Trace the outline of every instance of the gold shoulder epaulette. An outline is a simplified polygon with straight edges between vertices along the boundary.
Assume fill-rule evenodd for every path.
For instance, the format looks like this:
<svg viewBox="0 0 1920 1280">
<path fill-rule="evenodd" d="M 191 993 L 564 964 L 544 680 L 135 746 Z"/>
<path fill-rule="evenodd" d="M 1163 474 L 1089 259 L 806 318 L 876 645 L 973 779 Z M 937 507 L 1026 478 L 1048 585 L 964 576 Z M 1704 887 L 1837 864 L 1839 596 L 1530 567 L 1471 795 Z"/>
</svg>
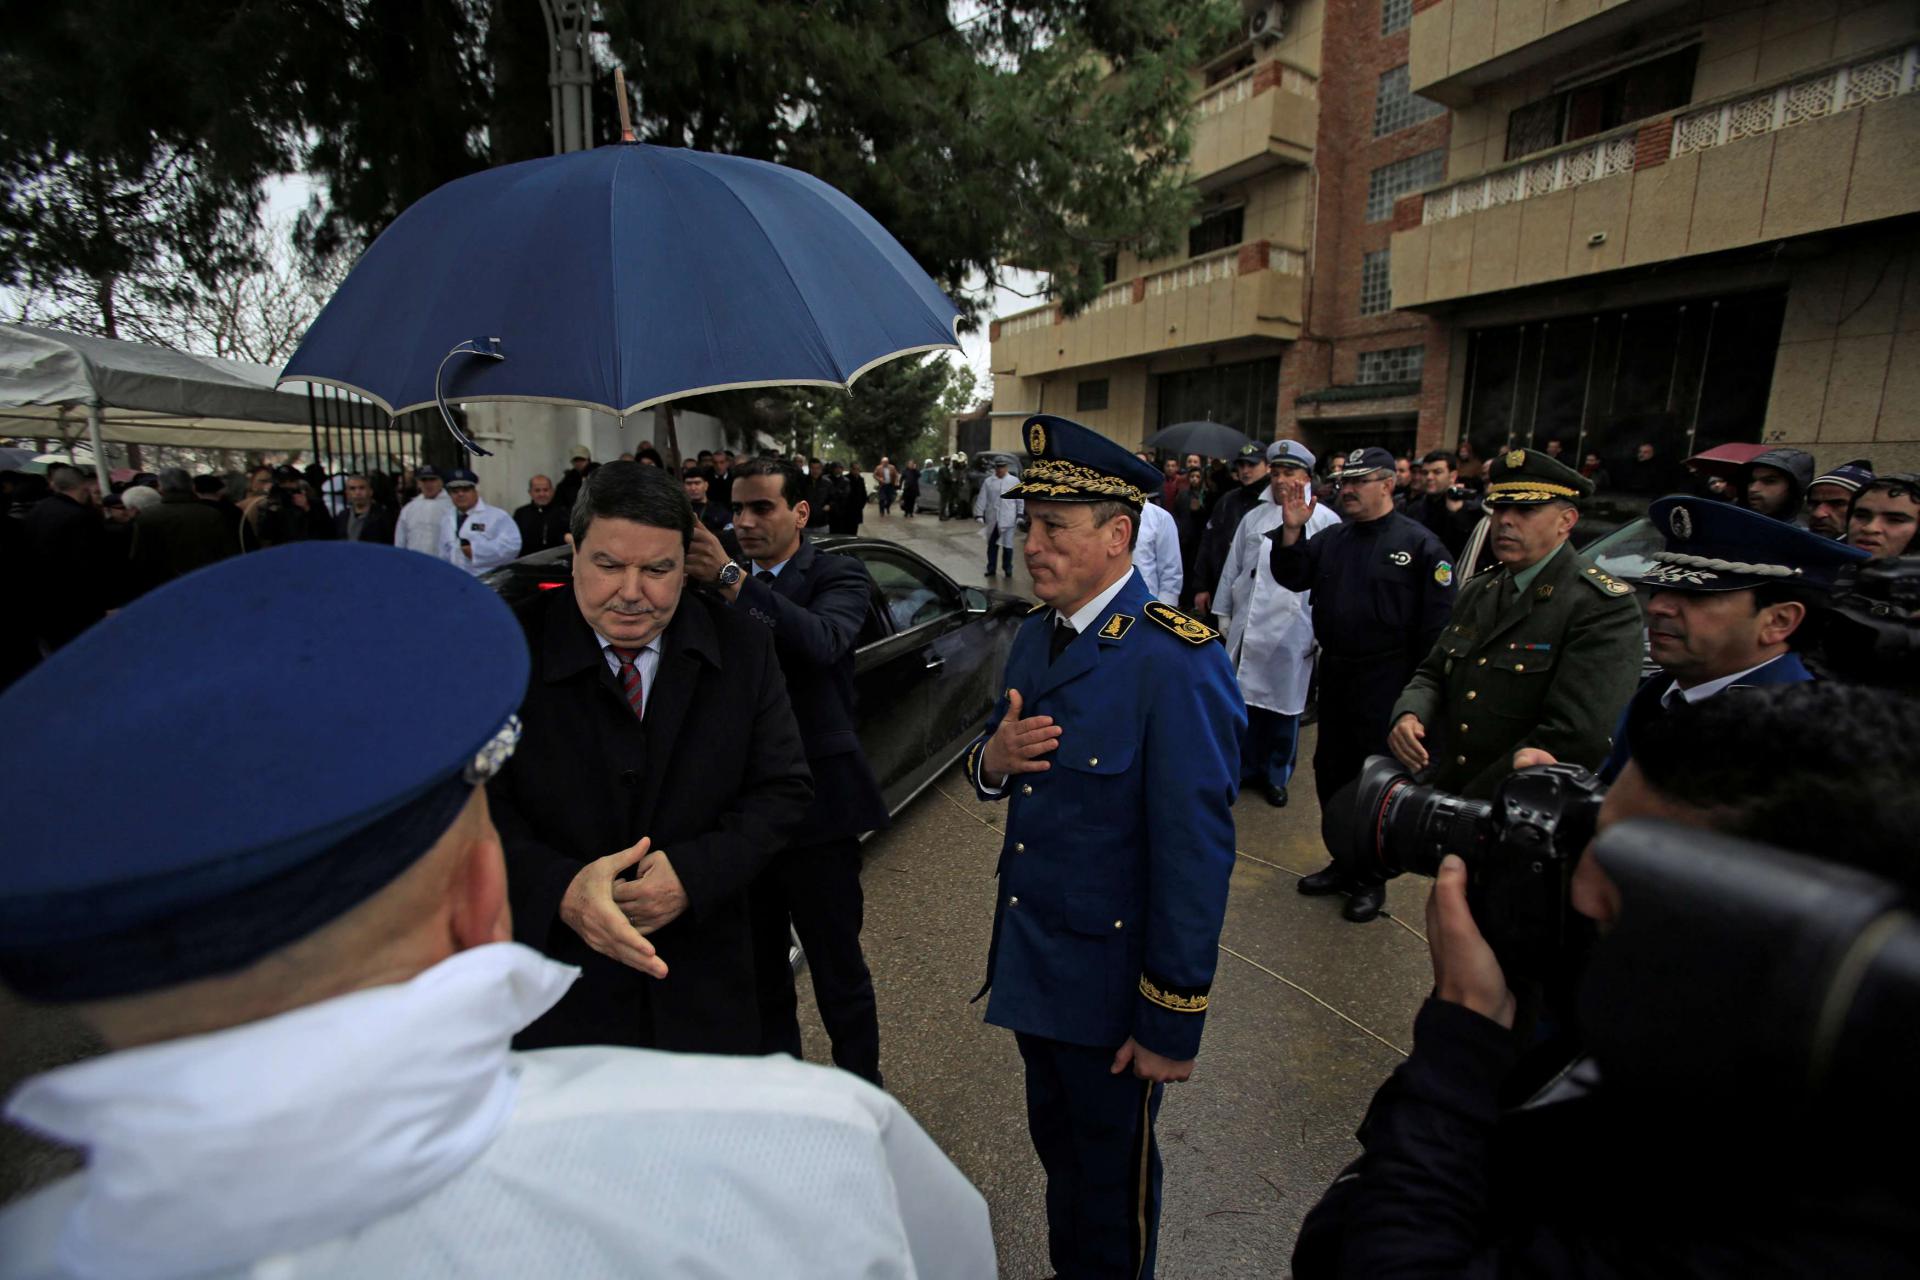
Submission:
<svg viewBox="0 0 1920 1280">
<path fill-rule="evenodd" d="M 1145 613 L 1149 619 L 1191 644 L 1199 645 L 1218 638 L 1219 632 L 1173 607 L 1158 601 L 1151 601 L 1145 605 Z"/>
<path fill-rule="evenodd" d="M 1604 594 L 1613 597 L 1628 595 L 1633 591 L 1631 585 L 1621 581 L 1596 566 L 1588 565 L 1583 572 L 1582 579 Z"/>
</svg>

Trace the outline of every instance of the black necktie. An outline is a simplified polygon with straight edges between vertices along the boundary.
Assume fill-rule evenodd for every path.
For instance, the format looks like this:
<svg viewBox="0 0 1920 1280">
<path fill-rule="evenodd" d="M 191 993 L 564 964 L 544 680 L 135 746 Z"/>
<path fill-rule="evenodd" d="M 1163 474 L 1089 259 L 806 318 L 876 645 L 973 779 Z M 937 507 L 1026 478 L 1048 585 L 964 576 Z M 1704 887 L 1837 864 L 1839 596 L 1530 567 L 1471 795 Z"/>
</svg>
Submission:
<svg viewBox="0 0 1920 1280">
<path fill-rule="evenodd" d="M 1064 620 L 1056 619 L 1050 638 L 1049 665 L 1052 665 L 1072 642 L 1078 633 L 1072 625 Z"/>
<path fill-rule="evenodd" d="M 754 574 L 756 581 L 766 584 L 772 584 L 775 580 L 776 576 L 773 572 L 766 570 L 760 570 Z"/>
</svg>

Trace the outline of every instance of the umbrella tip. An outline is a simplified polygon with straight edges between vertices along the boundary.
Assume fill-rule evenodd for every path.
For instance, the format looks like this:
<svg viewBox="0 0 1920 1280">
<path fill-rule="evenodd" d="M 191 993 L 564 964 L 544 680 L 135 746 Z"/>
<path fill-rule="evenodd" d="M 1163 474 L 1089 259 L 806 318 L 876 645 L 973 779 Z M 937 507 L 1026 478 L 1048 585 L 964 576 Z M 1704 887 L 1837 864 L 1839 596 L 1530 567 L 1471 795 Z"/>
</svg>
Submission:
<svg viewBox="0 0 1920 1280">
<path fill-rule="evenodd" d="M 621 127 L 621 141 L 631 144 L 637 140 L 631 122 L 629 98 L 623 68 L 615 66 L 614 73 L 616 96 Z"/>
</svg>

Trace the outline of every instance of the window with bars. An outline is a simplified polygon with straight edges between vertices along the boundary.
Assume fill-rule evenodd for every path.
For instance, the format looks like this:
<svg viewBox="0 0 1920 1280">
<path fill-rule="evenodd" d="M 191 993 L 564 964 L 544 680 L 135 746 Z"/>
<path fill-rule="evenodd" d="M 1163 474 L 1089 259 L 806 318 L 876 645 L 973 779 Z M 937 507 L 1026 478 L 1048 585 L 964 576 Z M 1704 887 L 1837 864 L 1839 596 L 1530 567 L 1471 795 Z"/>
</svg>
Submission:
<svg viewBox="0 0 1920 1280">
<path fill-rule="evenodd" d="M 1189 232 L 1189 257 L 1198 257 L 1239 244 L 1243 236 L 1245 206 L 1237 207 L 1205 215 Z"/>
<path fill-rule="evenodd" d="M 1101 379 L 1081 381 L 1076 384 L 1076 411 L 1094 411 L 1105 410 L 1109 404 L 1109 379 Z"/>
<path fill-rule="evenodd" d="M 1390 280 L 1390 249 L 1384 249 L 1366 253 L 1363 258 L 1359 299 L 1359 313 L 1364 316 L 1392 310 Z"/>
<path fill-rule="evenodd" d="M 1356 382 L 1363 385 L 1415 382 L 1421 379 L 1424 361 L 1424 346 L 1408 346 L 1360 353 L 1358 358 Z"/>
<path fill-rule="evenodd" d="M 1447 158 L 1444 149 L 1436 149 L 1379 167 L 1371 171 L 1364 217 L 1367 222 L 1379 222 L 1392 216 L 1395 201 L 1402 195 L 1437 184 L 1446 177 Z"/>
<path fill-rule="evenodd" d="M 1383 0 L 1380 34 L 1384 36 L 1393 34 L 1409 27 L 1412 15 L 1411 0 Z"/>
<path fill-rule="evenodd" d="M 1374 137 L 1381 137 L 1425 121 L 1444 113 L 1446 108 L 1440 104 L 1412 94 L 1410 90 L 1409 67 L 1404 64 L 1381 74 L 1378 84 L 1374 117 Z"/>
</svg>

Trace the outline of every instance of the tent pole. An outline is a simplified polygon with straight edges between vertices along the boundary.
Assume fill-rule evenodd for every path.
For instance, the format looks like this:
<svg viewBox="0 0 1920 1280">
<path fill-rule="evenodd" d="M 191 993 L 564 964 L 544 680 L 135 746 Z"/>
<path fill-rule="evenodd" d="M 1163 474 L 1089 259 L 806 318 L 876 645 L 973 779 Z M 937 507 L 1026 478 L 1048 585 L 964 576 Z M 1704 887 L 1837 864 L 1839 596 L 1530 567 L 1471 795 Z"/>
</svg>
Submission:
<svg viewBox="0 0 1920 1280">
<path fill-rule="evenodd" d="M 100 405 L 97 401 L 89 404 L 88 419 L 88 434 L 94 457 L 94 466 L 102 494 L 112 493 L 106 461 L 102 432 L 102 414 Z"/>
</svg>

